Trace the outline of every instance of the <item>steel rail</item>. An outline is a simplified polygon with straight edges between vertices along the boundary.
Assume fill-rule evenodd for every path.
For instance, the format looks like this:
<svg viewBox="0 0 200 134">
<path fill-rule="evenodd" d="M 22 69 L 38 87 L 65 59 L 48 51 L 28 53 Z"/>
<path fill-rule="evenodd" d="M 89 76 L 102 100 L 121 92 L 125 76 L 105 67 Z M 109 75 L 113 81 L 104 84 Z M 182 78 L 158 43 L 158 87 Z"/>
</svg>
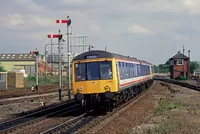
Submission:
<svg viewBox="0 0 200 134">
<path fill-rule="evenodd" d="M 69 100 L 59 105 L 53 106 L 54 107 L 49 107 L 45 109 L 43 109 L 39 111 L 37 111 L 27 115 L 15 118 L 4 122 L 0 124 L 0 132 L 4 132 L 9 130 L 20 126 L 26 123 L 40 118 L 46 116 L 44 115 L 49 115 L 55 113 L 55 110 L 60 108 L 62 111 L 63 107 L 69 106 L 68 107 L 72 105 L 73 106 L 72 104 L 75 103 L 76 105 L 76 101 L 74 100 Z"/>
<path fill-rule="evenodd" d="M 163 81 L 169 83 L 182 86 L 185 87 L 198 91 L 200 91 L 200 86 L 189 84 L 190 83 L 183 82 L 176 80 L 169 79 L 163 78 L 155 78 L 155 80 Z"/>
<path fill-rule="evenodd" d="M 88 124 L 92 121 L 96 120 L 97 118 L 97 120 L 102 118 L 103 119 L 101 116 L 89 116 L 87 115 L 89 114 L 85 113 L 81 115 L 69 120 L 70 121 L 67 121 L 52 128 L 50 128 L 50 129 L 40 133 L 40 134 L 44 134 L 61 133 L 66 133 L 68 134 L 76 132 L 83 126 Z M 137 100 L 138 100 L 149 90 L 155 85 L 155 81 L 150 87 L 143 91 L 139 94 L 135 98 L 130 100 L 123 104 L 107 115 L 105 115 L 102 117 L 108 118 L 109 115 L 110 117 L 110 115 L 115 113 L 125 107 L 129 104 L 133 102 L 137 102 Z M 90 112 L 92 112 L 91 110 Z"/>
<path fill-rule="evenodd" d="M 118 112 L 120 112 L 120 113 L 127 109 L 129 105 L 130 105 L 137 102 L 139 100 L 151 89 L 154 87 L 155 83 L 155 80 L 152 85 L 148 88 L 143 91 L 134 98 L 126 102 L 114 110 L 108 114 L 104 116 L 101 117 L 94 122 L 90 124 L 81 130 L 76 131 L 75 133 L 88 133 L 88 129 L 94 128 L 94 127 L 102 122 L 113 115 Z"/>
</svg>

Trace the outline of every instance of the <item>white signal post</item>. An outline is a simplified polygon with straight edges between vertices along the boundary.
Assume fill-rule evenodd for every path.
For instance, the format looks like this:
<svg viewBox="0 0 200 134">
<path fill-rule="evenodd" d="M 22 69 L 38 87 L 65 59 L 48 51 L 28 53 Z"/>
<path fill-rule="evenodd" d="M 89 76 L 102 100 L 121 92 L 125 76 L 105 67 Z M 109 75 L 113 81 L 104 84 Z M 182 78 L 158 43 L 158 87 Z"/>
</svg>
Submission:
<svg viewBox="0 0 200 134">
<path fill-rule="evenodd" d="M 71 99 L 71 74 L 70 59 L 70 54 L 71 56 L 70 52 L 70 48 L 69 37 L 69 26 L 71 23 L 71 18 L 70 20 L 69 16 L 67 16 L 67 20 L 56 20 L 56 23 L 67 23 L 67 39 L 68 53 L 68 89 L 69 99 Z"/>
<path fill-rule="evenodd" d="M 61 71 L 61 51 L 60 40 L 58 37 L 58 46 L 59 60 L 59 100 L 61 100 L 61 94 L 62 88 L 61 83 L 62 85 L 61 81 L 62 83 L 62 78 L 61 74 L 62 76 Z M 59 36 L 60 34 L 60 28 L 59 30 Z"/>
<path fill-rule="evenodd" d="M 38 91 L 38 55 L 36 53 L 36 91 Z"/>
<path fill-rule="evenodd" d="M 61 67 L 61 43 L 62 35 L 60 34 L 60 30 L 59 28 L 59 33 L 57 34 L 52 34 L 54 35 L 48 34 L 47 37 L 50 38 L 58 38 L 58 44 L 52 44 L 51 42 L 51 46 L 54 45 L 58 45 L 58 50 L 59 56 L 58 54 L 59 58 L 59 60 L 58 58 L 59 62 L 59 90 L 58 88 L 59 96 L 59 100 L 63 99 L 61 98 L 62 86 L 61 87 L 62 82 L 61 84 L 62 80 Z M 50 44 L 46 44 L 45 47 L 45 58 L 46 56 L 46 46 Z M 46 65 L 45 67 L 45 77 L 46 75 Z"/>
<path fill-rule="evenodd" d="M 31 51 L 30 54 L 34 54 L 36 60 L 35 65 L 36 75 L 35 73 L 36 77 L 36 82 L 35 91 L 38 91 L 39 87 L 38 86 L 38 58 L 39 50 L 38 52 L 36 48 L 36 51 Z"/>
<path fill-rule="evenodd" d="M 70 65 L 71 67 L 70 62 L 70 49 L 69 36 L 69 25 L 67 25 L 67 38 L 68 52 L 68 89 L 69 99 L 71 99 L 71 68 Z M 67 17 L 69 21 L 69 16 L 67 16 Z"/>
</svg>

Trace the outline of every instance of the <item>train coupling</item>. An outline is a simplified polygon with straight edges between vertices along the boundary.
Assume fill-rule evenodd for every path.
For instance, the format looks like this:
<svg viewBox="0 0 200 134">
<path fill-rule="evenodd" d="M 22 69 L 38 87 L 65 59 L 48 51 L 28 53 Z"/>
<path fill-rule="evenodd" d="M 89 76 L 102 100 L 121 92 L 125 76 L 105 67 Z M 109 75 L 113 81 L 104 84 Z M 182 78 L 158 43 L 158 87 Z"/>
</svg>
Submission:
<svg viewBox="0 0 200 134">
<path fill-rule="evenodd" d="M 108 91 L 104 93 L 104 97 L 109 100 L 113 99 L 114 98 L 114 94 L 112 92 Z"/>
<path fill-rule="evenodd" d="M 80 93 L 76 93 L 78 94 L 75 94 L 75 99 L 79 101 L 85 100 L 84 99 L 84 95 Z"/>
</svg>

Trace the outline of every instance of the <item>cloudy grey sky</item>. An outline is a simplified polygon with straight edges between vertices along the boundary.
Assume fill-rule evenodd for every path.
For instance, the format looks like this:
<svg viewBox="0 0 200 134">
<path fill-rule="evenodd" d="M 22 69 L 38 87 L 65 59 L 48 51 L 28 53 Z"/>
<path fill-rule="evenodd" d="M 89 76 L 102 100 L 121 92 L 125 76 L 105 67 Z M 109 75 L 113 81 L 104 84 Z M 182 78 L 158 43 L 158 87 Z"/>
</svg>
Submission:
<svg viewBox="0 0 200 134">
<path fill-rule="evenodd" d="M 72 21 L 71 29 L 73 34 L 78 35 L 82 35 L 84 34 L 89 36 L 89 43 L 95 46 L 96 49 L 103 49 L 106 45 L 108 51 L 136 57 L 145 60 L 155 63 L 153 64 L 163 63 L 180 50 L 182 50 L 184 44 L 187 55 L 187 49 L 191 49 L 191 60 L 200 60 L 199 51 L 200 53 L 200 25 L 200 0 L 118 0 L 1 0 L 0 9 L 0 30 L 1 46 L 0 53 L 9 53 L 13 52 L 17 53 L 22 52 L 24 53 L 37 48 L 44 53 L 44 45 L 51 42 L 45 36 L 50 33 L 57 33 L 60 27 L 62 33 L 66 33 L 66 26 L 61 24 L 56 24 L 55 19 L 65 19 L 69 15 Z"/>
</svg>

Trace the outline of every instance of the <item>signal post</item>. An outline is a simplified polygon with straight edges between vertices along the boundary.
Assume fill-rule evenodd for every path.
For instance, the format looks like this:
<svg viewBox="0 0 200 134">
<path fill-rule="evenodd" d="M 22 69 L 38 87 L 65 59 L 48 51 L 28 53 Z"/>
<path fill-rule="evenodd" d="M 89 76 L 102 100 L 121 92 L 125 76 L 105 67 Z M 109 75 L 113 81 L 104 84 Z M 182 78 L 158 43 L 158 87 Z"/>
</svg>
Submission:
<svg viewBox="0 0 200 134">
<path fill-rule="evenodd" d="M 61 63 L 61 48 L 62 34 L 60 34 L 60 30 L 59 28 L 59 33 L 57 34 L 52 34 L 54 35 L 48 34 L 47 37 L 50 38 L 58 38 L 58 48 L 59 62 L 59 90 L 58 88 L 59 96 L 59 100 L 62 100 L 61 96 L 62 88 L 62 79 L 61 66 L 62 66 Z M 46 74 L 46 65 L 45 67 L 45 76 Z M 46 47 L 48 44 L 45 46 L 45 50 L 46 52 Z M 50 44 L 53 45 L 55 44 Z"/>
<path fill-rule="evenodd" d="M 38 86 L 38 59 L 39 51 L 30 51 L 30 54 L 34 54 L 34 55 L 36 59 L 36 66 L 35 64 L 36 68 L 35 66 L 36 70 L 36 82 L 35 91 L 38 91 L 39 87 Z"/>
<path fill-rule="evenodd" d="M 70 59 L 70 55 L 71 55 L 70 51 L 69 36 L 69 27 L 71 24 L 71 18 L 70 20 L 69 16 L 67 16 L 67 20 L 56 20 L 56 23 L 66 23 L 67 25 L 67 38 L 68 52 L 68 89 L 69 99 L 71 99 L 71 74 Z"/>
</svg>

